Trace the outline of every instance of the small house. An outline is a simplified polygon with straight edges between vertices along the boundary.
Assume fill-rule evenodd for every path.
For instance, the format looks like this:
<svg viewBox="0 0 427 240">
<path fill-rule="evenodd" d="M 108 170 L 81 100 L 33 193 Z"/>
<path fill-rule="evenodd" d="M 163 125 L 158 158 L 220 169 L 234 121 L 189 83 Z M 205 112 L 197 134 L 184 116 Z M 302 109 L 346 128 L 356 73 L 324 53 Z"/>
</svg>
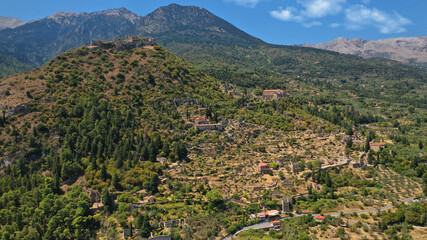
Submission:
<svg viewBox="0 0 427 240">
<path fill-rule="evenodd" d="M 208 123 L 206 115 L 204 115 L 204 116 L 196 118 L 195 120 L 195 124 L 206 124 Z"/>
<path fill-rule="evenodd" d="M 383 142 L 377 143 L 370 142 L 370 148 L 374 151 L 381 151 L 386 145 L 387 144 Z"/>
<path fill-rule="evenodd" d="M 267 173 L 271 172 L 270 165 L 266 163 L 262 162 L 261 161 L 258 165 L 258 169 L 261 174 L 269 174 Z"/>
<path fill-rule="evenodd" d="M 326 216 L 317 215 L 314 217 L 316 221 L 324 221 L 326 217 Z"/>
<path fill-rule="evenodd" d="M 149 198 L 148 196 L 147 203 L 152 204 L 152 203 L 156 203 L 156 198 L 154 196 L 150 196 Z"/>
<path fill-rule="evenodd" d="M 274 229 L 275 228 L 276 230 L 276 228 L 280 228 L 281 226 L 281 221 L 279 220 L 274 220 L 276 221 L 272 221 L 271 223 Z"/>
</svg>

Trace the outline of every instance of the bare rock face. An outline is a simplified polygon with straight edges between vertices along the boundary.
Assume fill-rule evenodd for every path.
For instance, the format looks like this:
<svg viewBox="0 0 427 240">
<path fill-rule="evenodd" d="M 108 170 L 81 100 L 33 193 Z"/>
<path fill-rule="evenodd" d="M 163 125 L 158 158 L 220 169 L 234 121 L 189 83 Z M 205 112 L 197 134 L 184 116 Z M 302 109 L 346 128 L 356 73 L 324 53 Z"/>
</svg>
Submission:
<svg viewBox="0 0 427 240">
<path fill-rule="evenodd" d="M 351 40 L 341 37 L 327 43 L 311 44 L 303 44 L 302 46 L 322 49 L 339 52 L 340 53 L 356 55 L 365 58 L 385 58 L 395 60 L 407 64 L 416 66 L 427 69 L 427 37 L 408 37 L 384 39 L 374 41 L 364 40 L 359 38 L 355 38 Z"/>
<path fill-rule="evenodd" d="M 16 18 L 8 17 L 0 17 L 0 30 L 3 29 L 10 28 L 14 28 L 26 23 Z"/>
</svg>

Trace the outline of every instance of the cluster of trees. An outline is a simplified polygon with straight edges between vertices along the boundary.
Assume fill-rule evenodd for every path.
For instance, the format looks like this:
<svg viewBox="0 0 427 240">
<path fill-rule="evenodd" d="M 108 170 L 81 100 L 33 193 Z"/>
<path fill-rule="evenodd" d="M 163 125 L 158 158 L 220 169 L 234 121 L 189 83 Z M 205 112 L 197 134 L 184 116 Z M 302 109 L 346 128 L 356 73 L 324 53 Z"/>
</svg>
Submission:
<svg viewBox="0 0 427 240">
<path fill-rule="evenodd" d="M 352 108 L 344 108 L 337 106 L 328 107 L 324 107 L 324 109 L 313 106 L 307 106 L 306 111 L 312 115 L 317 116 L 326 120 L 332 123 L 348 129 L 355 125 L 366 124 L 374 122 L 379 122 L 383 120 L 383 118 L 369 114 L 361 113 Z"/>
<path fill-rule="evenodd" d="M 43 176 L 35 174 L 31 176 L 31 181 L 24 175 L 20 174 L 14 177 L 6 177 L 1 179 L 1 185 L 7 187 L 2 189 L 8 189 L 7 185 L 14 186 L 14 189 L 2 192 L 0 199 L 0 235 L 2 239 L 86 239 L 96 235 L 95 231 L 99 226 L 101 220 L 91 214 L 90 209 L 92 204 L 87 194 L 83 192 L 81 188 L 78 188 L 61 197 L 55 193 L 56 189 L 51 178 L 44 178 Z"/>
<path fill-rule="evenodd" d="M 396 224 L 405 223 L 418 226 L 427 226 L 427 202 L 415 202 L 408 205 L 402 204 L 398 205 L 396 211 L 384 211 L 377 214 L 380 216 L 380 221 L 377 223 L 381 230 L 386 230 L 390 226 Z"/>
</svg>

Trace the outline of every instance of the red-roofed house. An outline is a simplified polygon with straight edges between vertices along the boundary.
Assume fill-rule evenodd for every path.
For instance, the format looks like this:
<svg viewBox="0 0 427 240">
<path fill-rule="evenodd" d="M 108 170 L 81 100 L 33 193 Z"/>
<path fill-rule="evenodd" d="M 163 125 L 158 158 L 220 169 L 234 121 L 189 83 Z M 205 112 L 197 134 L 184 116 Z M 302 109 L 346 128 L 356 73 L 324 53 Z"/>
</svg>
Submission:
<svg viewBox="0 0 427 240">
<path fill-rule="evenodd" d="M 271 172 L 270 165 L 266 163 L 262 162 L 261 162 L 258 164 L 259 172 L 263 174 L 269 174 L 267 173 Z"/>
<path fill-rule="evenodd" d="M 326 216 L 317 215 L 316 217 L 315 215 L 315 220 L 320 221 L 324 221 L 326 217 Z"/>
<path fill-rule="evenodd" d="M 386 145 L 387 144 L 383 142 L 377 143 L 370 142 L 370 148 L 374 151 L 379 151 L 383 149 Z"/>
<path fill-rule="evenodd" d="M 274 228 L 280 228 L 281 224 L 281 221 L 280 220 L 276 220 L 271 222 Z"/>
</svg>

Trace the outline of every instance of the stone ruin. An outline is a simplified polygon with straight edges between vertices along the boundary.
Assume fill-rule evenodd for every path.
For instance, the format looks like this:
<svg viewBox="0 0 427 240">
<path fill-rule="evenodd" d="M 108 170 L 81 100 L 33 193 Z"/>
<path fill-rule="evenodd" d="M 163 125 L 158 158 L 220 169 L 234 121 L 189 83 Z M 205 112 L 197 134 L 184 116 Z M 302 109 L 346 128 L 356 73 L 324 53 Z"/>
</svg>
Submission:
<svg viewBox="0 0 427 240">
<path fill-rule="evenodd" d="M 119 51 L 127 50 L 146 46 L 152 46 L 156 45 L 154 38 L 150 38 L 138 37 L 130 35 L 128 39 L 118 38 L 120 39 L 115 39 L 111 41 L 102 41 L 104 40 L 91 41 L 91 43 L 89 47 L 94 48 L 112 49 L 113 48 Z"/>
</svg>

